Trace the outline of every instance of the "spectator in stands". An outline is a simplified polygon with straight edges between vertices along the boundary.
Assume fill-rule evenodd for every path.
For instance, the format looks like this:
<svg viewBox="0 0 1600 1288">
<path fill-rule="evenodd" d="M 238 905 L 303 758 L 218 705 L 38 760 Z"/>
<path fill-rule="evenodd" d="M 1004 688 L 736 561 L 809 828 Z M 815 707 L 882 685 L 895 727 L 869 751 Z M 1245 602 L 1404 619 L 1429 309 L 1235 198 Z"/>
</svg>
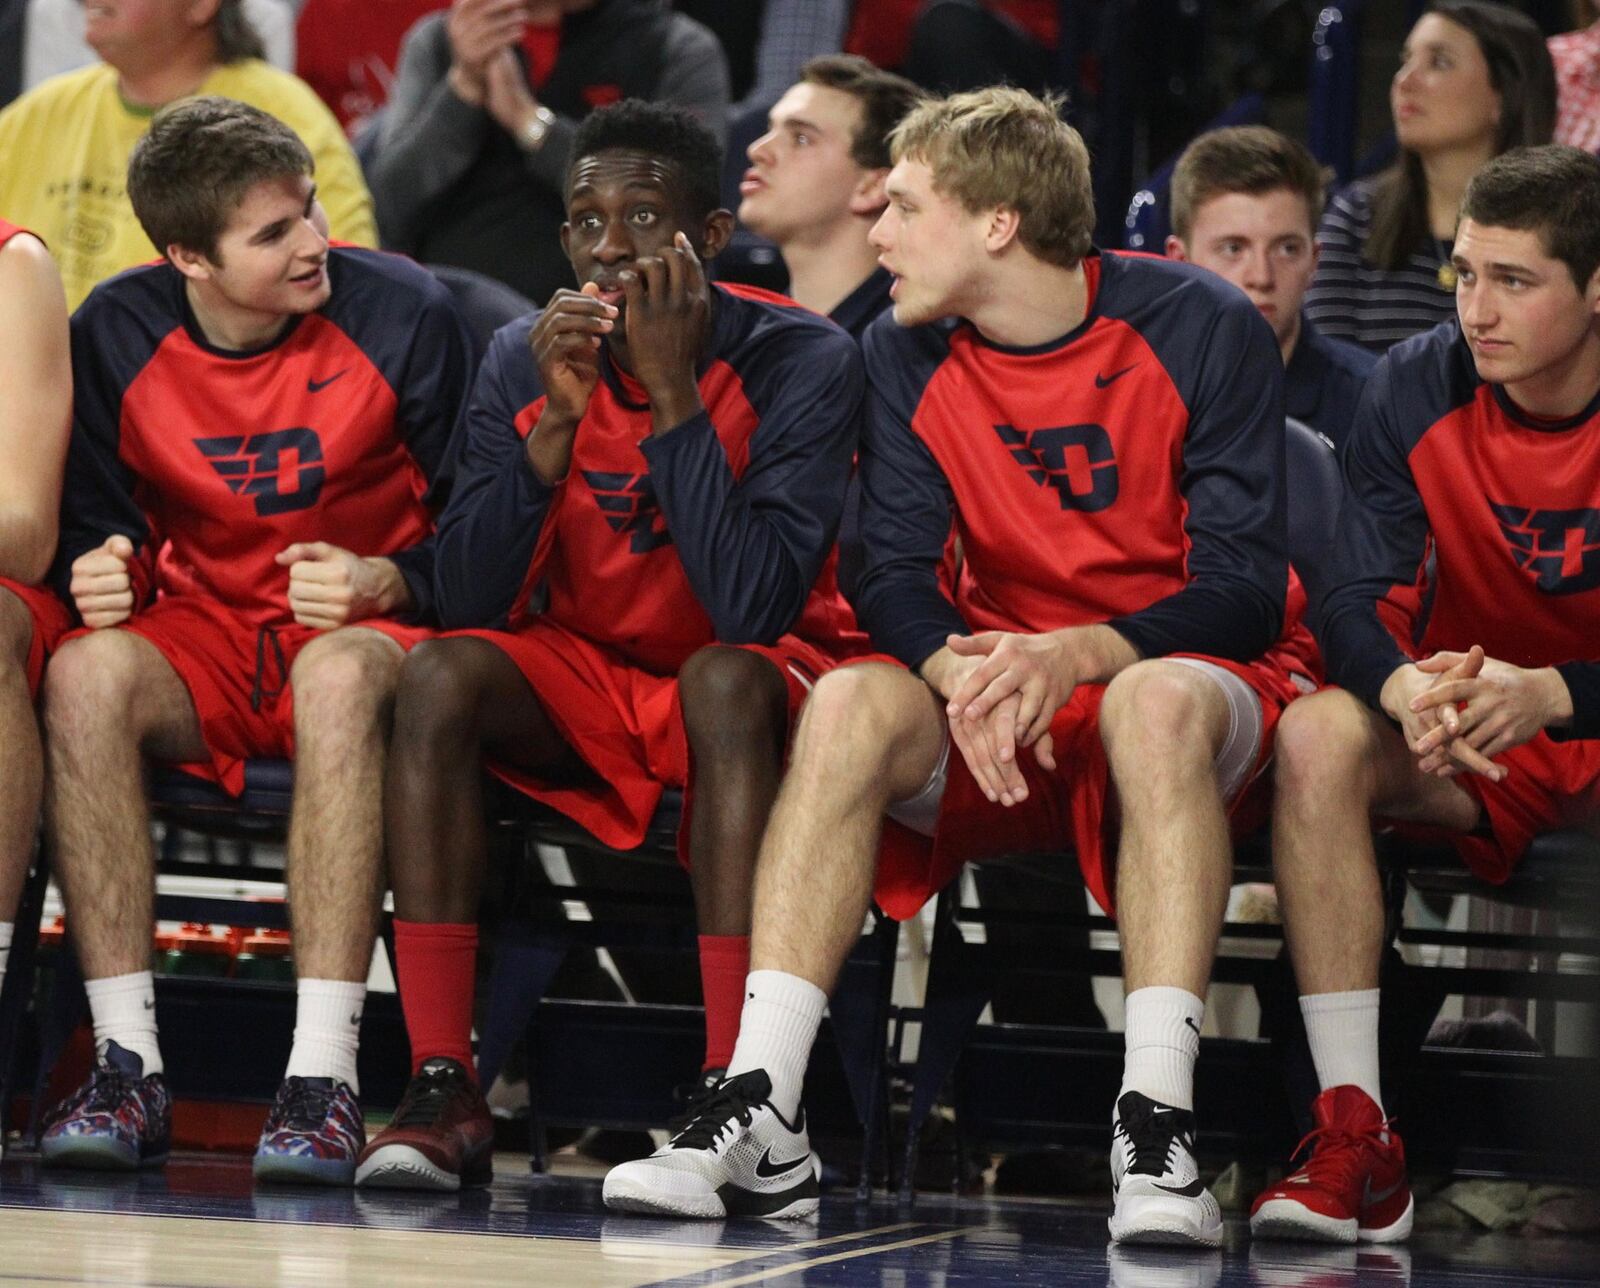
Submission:
<svg viewBox="0 0 1600 1288">
<path fill-rule="evenodd" d="M 69 306 L 75 308 L 99 281 L 157 255 L 128 202 L 125 183 L 129 154 L 150 123 L 150 110 L 190 94 L 221 95 L 247 102 L 280 118 L 304 139 L 312 154 L 334 237 L 368 246 L 376 241 L 371 202 L 353 155 L 331 114 L 300 80 L 261 61 L 262 42 L 246 21 L 237 0 L 217 0 L 213 6 L 188 0 L 116 0 L 88 8 L 87 39 L 105 62 L 52 79 L 24 95 L 0 113 L 0 210 L 39 233 L 52 248 L 64 280 Z"/>
<path fill-rule="evenodd" d="M 351 139 L 357 138 L 387 101 L 396 77 L 402 39 L 414 24 L 428 14 L 448 6 L 449 0 L 388 0 L 378 5 L 369 0 L 305 0 L 296 25 L 297 51 L 296 70 L 332 110 Z"/>
<path fill-rule="evenodd" d="M 1600 828 L 1600 558 L 1594 539 L 1600 489 L 1600 159 L 1571 147 L 1549 146 L 1511 151 L 1480 169 L 1466 189 L 1453 248 L 1459 320 L 1391 351 L 1373 375 L 1344 459 L 1348 482 L 1335 556 L 1338 579 L 1325 596 L 1319 632 L 1331 679 L 1340 685 L 1293 704 L 1279 727 L 1273 853 L 1277 885 L 1318 1081 L 1316 1144 L 1304 1167 L 1258 1197 L 1251 1217 L 1255 1235 L 1341 1242 L 1403 1240 L 1413 1221 L 1401 1139 L 1385 1118 L 1379 1080 L 1379 966 L 1386 914 L 1371 837 L 1372 819 L 1396 820 L 1448 833 L 1467 867 L 1490 883 L 1508 879 L 1534 834 L 1560 826 Z"/>
<path fill-rule="evenodd" d="M 750 113 L 766 112 L 798 78 L 805 63 L 814 58 L 839 52 L 852 8 L 849 0 L 730 0 L 673 0 L 675 8 L 695 18 L 716 33 L 728 56 L 734 101 L 729 108 L 730 122 Z"/>
<path fill-rule="evenodd" d="M 13 225 L 0 220 L 0 331 L 7 339 L 0 351 L 0 588 L 0 978 L 3 982 L 16 911 L 38 828 L 44 764 L 34 704 L 46 657 L 71 624 L 66 606 L 42 583 L 54 555 L 63 466 L 70 422 L 71 386 L 66 309 L 59 274 L 42 242 Z"/>
<path fill-rule="evenodd" d="M 1122 826 L 1115 881 L 1127 985 L 1127 1063 L 1114 1117 L 1112 1238 L 1218 1244 L 1221 1212 L 1199 1183 L 1193 1153 L 1192 1073 L 1207 984 L 1232 870 L 1226 811 L 1263 765 L 1277 714 L 1313 675 L 1310 638 L 1285 607 L 1281 362 L 1261 316 L 1238 291 L 1187 265 L 1094 252 L 1088 152 L 1052 105 L 1012 89 L 989 89 L 917 107 L 895 132 L 888 208 L 872 235 L 895 279 L 893 314 L 869 327 L 863 351 L 871 389 L 861 454 L 866 569 L 853 601 L 874 642 L 900 665 L 875 659 L 822 676 L 805 708 L 760 854 L 747 996 L 729 1075 L 695 1120 L 652 1157 L 613 1169 L 603 1191 L 609 1207 L 682 1216 L 800 1216 L 816 1210 L 816 1164 L 798 1108 L 804 1072 L 830 988 L 864 924 L 884 813 L 899 823 L 877 870 L 877 901 L 893 915 L 909 916 L 970 858 L 1072 846 L 1097 901 L 1112 906 L 1107 785 L 1116 782 Z M 966 560 L 953 603 L 939 577 L 953 512 Z M 911 831 L 937 845 L 903 846 Z"/>
<path fill-rule="evenodd" d="M 1391 103 L 1401 155 L 1397 164 L 1373 179 L 1360 179 L 1335 195 L 1320 225 L 1321 261 L 1307 300 L 1306 314 L 1326 334 L 1378 350 L 1453 317 L 1455 277 L 1450 247 L 1462 194 L 1472 175 L 1488 160 L 1514 146 L 1548 143 L 1557 110 L 1554 73 L 1542 34 L 1530 18 L 1507 5 L 1480 0 L 1437 0 L 1409 32 L 1391 88 Z"/>
<path fill-rule="evenodd" d="M 1600 19 L 1595 18 L 1600 8 L 1593 0 L 1585 0 L 1580 8 L 1593 20 L 1585 28 L 1549 38 L 1548 45 L 1557 81 L 1558 109 L 1553 140 L 1592 152 L 1600 151 Z"/>
<path fill-rule="evenodd" d="M 582 290 L 559 290 L 544 311 L 501 331 L 485 360 L 467 418 L 456 493 L 441 522 L 437 584 L 442 622 L 461 629 L 417 652 L 402 672 L 388 791 L 388 857 L 395 896 L 397 973 L 412 1046 L 413 1076 L 393 1125 L 363 1155 L 357 1184 L 446 1189 L 488 1181 L 493 1128 L 473 1076 L 470 1037 L 479 903 L 486 857 L 481 761 L 521 793 L 561 811 L 610 847 L 627 851 L 641 843 L 665 788 L 695 786 L 679 838 L 699 910 L 709 1052 L 722 1040 L 725 1064 L 743 999 L 754 857 L 780 777 L 790 718 L 813 681 L 848 650 L 865 647 L 834 584 L 832 546 L 856 445 L 862 378 L 858 347 L 837 328 L 789 302 L 707 284 L 700 264 L 727 244 L 733 217 L 720 206 L 716 139 L 683 109 L 627 101 L 586 119 L 573 141 L 563 242 Z M 532 610 L 527 587 L 545 587 L 544 607 Z M 711 1067 L 702 1088 L 713 1089 L 723 1070 Z"/>
<path fill-rule="evenodd" d="M 750 165 L 740 185 L 739 221 L 779 246 L 789 271 L 789 294 L 806 307 L 827 315 L 859 339 L 868 324 L 889 305 L 889 278 L 867 236 L 886 204 L 883 185 L 889 169 L 888 136 L 923 93 L 914 84 L 852 55 L 832 55 L 812 60 L 769 113 L 768 130 L 749 147 Z"/>
<path fill-rule="evenodd" d="M 28 0 L 24 29 L 22 57 L 22 90 L 30 89 L 49 78 L 93 64 L 98 58 L 86 39 L 86 14 L 83 0 Z M 295 14 L 289 0 L 242 0 L 240 13 L 260 37 L 264 58 L 278 68 L 291 72 L 295 65 Z"/>
<path fill-rule="evenodd" d="M 963 91 L 996 84 L 1012 84 L 1043 94 L 1053 82 L 1055 50 L 1059 39 L 1060 0 L 927 0 L 915 14 L 902 70 L 915 81 L 939 92 Z M 860 0 L 860 9 L 906 7 L 903 0 Z M 868 11 L 857 20 L 874 21 Z"/>
<path fill-rule="evenodd" d="M 449 13 L 426 16 L 406 37 L 397 78 L 370 170 L 384 243 L 426 262 L 456 265 L 496 277 L 531 299 L 544 300 L 571 278 L 557 235 L 563 219 L 562 187 L 578 122 L 596 107 L 628 98 L 670 102 L 692 110 L 721 138 L 729 98 L 725 57 L 709 30 L 651 0 L 456 0 Z"/>
<path fill-rule="evenodd" d="M 1245 126 L 1212 131 L 1195 139 L 1179 158 L 1171 183 L 1171 220 L 1175 233 L 1166 240 L 1167 255 L 1214 271 L 1245 291 L 1273 329 L 1285 364 L 1285 411 L 1341 445 L 1347 437 L 1363 385 L 1375 362 L 1375 356 L 1353 344 L 1326 337 L 1303 315 L 1301 304 L 1317 263 L 1316 222 L 1323 205 L 1323 178 L 1316 161 L 1302 145 L 1267 127 Z"/>
<path fill-rule="evenodd" d="M 132 155 L 127 185 L 136 214 L 166 257 L 99 286 L 72 318 L 75 407 L 58 562 L 85 627 L 54 655 L 44 686 L 53 856 L 89 997 L 98 1053 L 89 1081 L 51 1113 L 42 1146 L 47 1164 L 128 1169 L 164 1158 L 171 1126 L 149 969 L 153 880 L 143 761 L 173 762 L 237 795 L 248 757 L 295 755 L 295 796 L 286 857 L 299 992 L 293 1050 L 254 1160 L 257 1179 L 349 1184 L 363 1139 L 355 1059 L 382 887 L 381 807 L 387 718 L 404 649 L 424 635 L 432 606 L 433 519 L 423 497 L 438 474 L 470 375 L 470 343 L 446 288 L 409 261 L 361 249 L 330 247 L 306 146 L 273 116 L 229 99 L 202 96 L 159 112 Z"/>
</svg>

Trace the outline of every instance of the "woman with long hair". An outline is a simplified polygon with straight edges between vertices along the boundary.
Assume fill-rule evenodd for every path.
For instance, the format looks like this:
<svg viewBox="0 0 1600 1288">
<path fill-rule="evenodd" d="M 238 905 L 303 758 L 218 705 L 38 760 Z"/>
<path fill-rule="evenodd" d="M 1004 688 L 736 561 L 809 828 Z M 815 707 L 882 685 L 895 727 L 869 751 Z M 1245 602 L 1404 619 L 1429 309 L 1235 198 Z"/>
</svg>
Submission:
<svg viewBox="0 0 1600 1288">
<path fill-rule="evenodd" d="M 1509 6 L 1484 0 L 1437 0 L 1409 32 L 1391 88 L 1391 104 L 1401 156 L 1391 168 L 1372 178 L 1357 180 L 1334 196 L 1320 226 L 1321 260 L 1305 308 L 1320 331 L 1379 350 L 1454 316 L 1455 273 L 1450 258 L 1460 200 L 1469 180 L 1483 164 L 1512 147 L 1550 142 L 1556 111 L 1555 75 L 1543 36 L 1532 20 Z"/>
</svg>

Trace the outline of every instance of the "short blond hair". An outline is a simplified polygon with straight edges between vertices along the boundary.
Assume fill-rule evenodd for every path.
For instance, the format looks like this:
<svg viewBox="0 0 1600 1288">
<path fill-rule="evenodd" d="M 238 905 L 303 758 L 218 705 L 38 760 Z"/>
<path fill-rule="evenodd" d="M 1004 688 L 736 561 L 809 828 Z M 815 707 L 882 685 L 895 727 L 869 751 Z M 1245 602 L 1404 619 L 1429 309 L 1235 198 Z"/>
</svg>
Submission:
<svg viewBox="0 0 1600 1288">
<path fill-rule="evenodd" d="M 971 213 L 998 206 L 1012 207 L 1020 216 L 1019 241 L 1037 258 L 1064 268 L 1075 268 L 1090 249 L 1095 219 L 1088 152 L 1080 134 L 1060 118 L 1058 97 L 1041 99 L 1020 89 L 990 87 L 924 103 L 912 110 L 890 135 L 891 158 L 896 163 L 908 158 L 928 165 L 936 190 L 957 200 Z"/>
</svg>

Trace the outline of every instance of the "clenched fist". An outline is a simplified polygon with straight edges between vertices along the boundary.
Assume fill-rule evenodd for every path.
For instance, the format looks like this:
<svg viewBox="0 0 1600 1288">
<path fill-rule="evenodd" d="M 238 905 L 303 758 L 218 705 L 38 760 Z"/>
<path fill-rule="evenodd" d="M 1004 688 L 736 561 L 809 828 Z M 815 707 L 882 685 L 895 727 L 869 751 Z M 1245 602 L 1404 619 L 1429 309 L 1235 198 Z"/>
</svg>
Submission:
<svg viewBox="0 0 1600 1288">
<path fill-rule="evenodd" d="M 78 557 L 72 564 L 70 592 L 85 626 L 97 629 L 116 625 L 128 619 L 133 611 L 134 595 L 128 566 L 134 555 L 134 545 L 126 535 L 116 534 L 108 538 L 101 546 Z"/>
<path fill-rule="evenodd" d="M 366 558 L 324 542 L 294 543 L 274 557 L 279 565 L 289 567 L 288 602 L 297 624 L 317 629 L 333 629 L 373 617 L 403 611 L 413 606 L 410 591 L 394 562 L 383 557 Z"/>
</svg>

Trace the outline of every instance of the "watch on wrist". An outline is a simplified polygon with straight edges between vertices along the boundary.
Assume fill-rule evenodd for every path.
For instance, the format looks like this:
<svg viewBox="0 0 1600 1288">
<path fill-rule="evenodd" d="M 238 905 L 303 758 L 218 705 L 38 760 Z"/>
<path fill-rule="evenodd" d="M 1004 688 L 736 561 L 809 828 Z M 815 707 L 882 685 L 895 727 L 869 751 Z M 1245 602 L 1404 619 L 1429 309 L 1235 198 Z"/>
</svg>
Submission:
<svg viewBox="0 0 1600 1288">
<path fill-rule="evenodd" d="M 555 114 L 548 108 L 541 104 L 535 106 L 533 113 L 519 131 L 518 142 L 526 150 L 530 152 L 538 151 L 543 145 L 556 120 Z"/>
</svg>

